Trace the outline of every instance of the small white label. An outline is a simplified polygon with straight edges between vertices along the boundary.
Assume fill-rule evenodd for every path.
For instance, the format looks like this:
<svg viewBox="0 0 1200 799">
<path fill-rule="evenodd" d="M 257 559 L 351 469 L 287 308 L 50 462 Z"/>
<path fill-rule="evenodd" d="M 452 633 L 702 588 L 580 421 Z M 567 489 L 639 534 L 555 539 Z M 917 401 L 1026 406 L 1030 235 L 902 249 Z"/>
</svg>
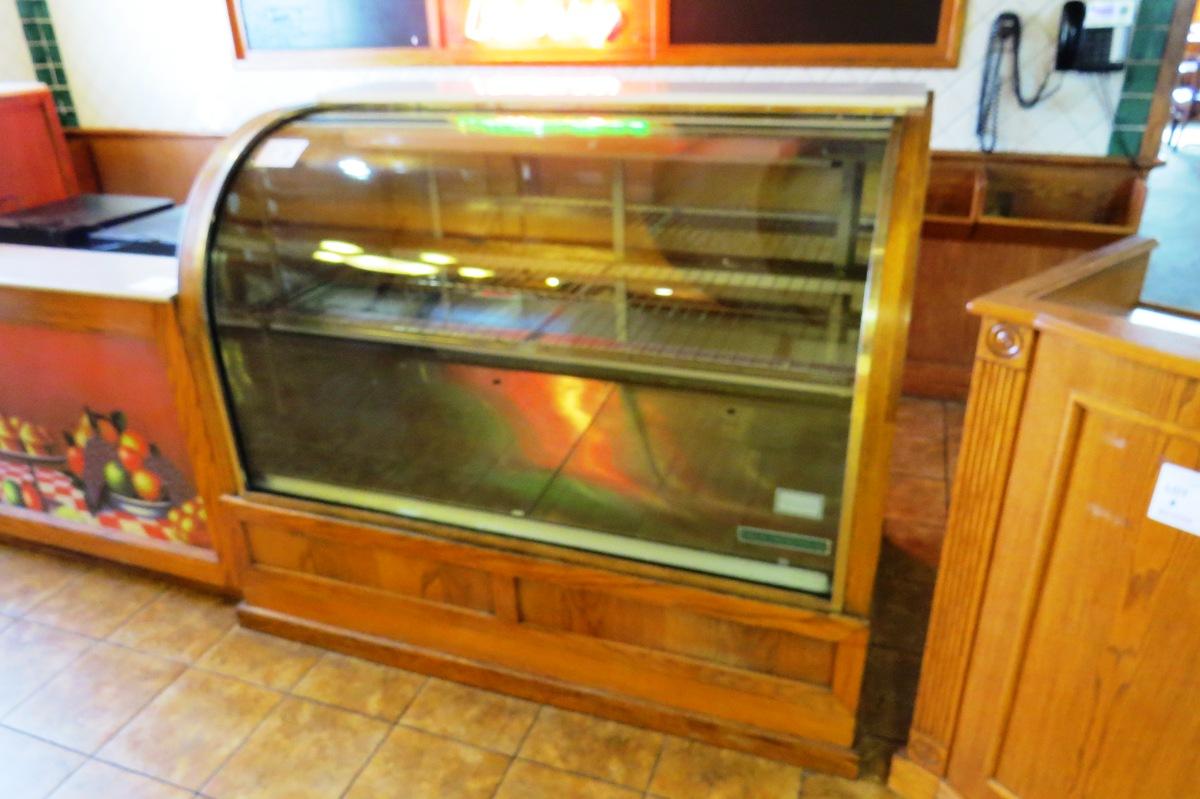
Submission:
<svg viewBox="0 0 1200 799">
<path fill-rule="evenodd" d="M 1087 8 L 1085 13 L 1084 28 L 1090 29 L 1097 28 L 1118 28 L 1132 25 L 1134 20 L 1134 9 L 1135 3 L 1131 0 L 1094 0 L 1087 4 Z"/>
<path fill-rule="evenodd" d="M 1171 463 L 1164 463 L 1161 468 L 1155 489 L 1147 513 L 1148 518 L 1160 523 L 1200 536 L 1200 473 Z"/>
<path fill-rule="evenodd" d="M 294 167 L 309 144 L 309 140 L 297 138 L 279 138 L 269 140 L 261 147 L 254 157 L 253 166 L 261 168 L 282 168 L 286 169 Z"/>
<path fill-rule="evenodd" d="M 792 489 L 777 487 L 774 496 L 774 513 L 818 521 L 824 520 L 825 502 L 825 495 Z"/>
</svg>

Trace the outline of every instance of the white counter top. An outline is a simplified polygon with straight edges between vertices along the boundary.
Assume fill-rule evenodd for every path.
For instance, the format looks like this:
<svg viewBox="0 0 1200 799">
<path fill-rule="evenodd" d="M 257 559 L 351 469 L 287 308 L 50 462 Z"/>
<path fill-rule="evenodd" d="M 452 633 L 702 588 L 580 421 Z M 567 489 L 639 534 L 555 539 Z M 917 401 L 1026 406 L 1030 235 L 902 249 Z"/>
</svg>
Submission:
<svg viewBox="0 0 1200 799">
<path fill-rule="evenodd" d="M 20 288 L 155 302 L 167 302 L 174 298 L 178 290 L 178 262 L 175 257 L 165 256 L 101 252 L 24 245 L 0 244 L 0 288 Z"/>
</svg>

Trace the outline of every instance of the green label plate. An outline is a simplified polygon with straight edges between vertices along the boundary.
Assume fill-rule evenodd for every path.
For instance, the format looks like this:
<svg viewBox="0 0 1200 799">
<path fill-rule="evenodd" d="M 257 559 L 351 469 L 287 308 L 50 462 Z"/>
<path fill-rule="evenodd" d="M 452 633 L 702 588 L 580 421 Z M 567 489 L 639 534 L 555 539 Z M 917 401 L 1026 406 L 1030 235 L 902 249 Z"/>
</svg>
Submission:
<svg viewBox="0 0 1200 799">
<path fill-rule="evenodd" d="M 737 538 L 739 542 L 748 544 L 793 550 L 820 556 L 829 556 L 832 551 L 832 542 L 824 538 L 803 534 L 773 530 L 743 525 L 738 525 L 737 530 Z"/>
</svg>

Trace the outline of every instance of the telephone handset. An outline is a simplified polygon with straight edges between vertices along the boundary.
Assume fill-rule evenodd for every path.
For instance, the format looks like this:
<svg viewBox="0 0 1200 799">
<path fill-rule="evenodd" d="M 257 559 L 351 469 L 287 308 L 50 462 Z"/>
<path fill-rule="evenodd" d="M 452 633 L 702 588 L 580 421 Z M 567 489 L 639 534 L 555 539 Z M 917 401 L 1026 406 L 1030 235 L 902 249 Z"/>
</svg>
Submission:
<svg viewBox="0 0 1200 799">
<path fill-rule="evenodd" d="M 1122 70 L 1128 53 L 1135 11 L 1134 0 L 1120 0 L 1101 2 L 1083 2 L 1073 0 L 1064 4 L 1060 26 L 1056 65 L 1058 71 L 1110 72 Z"/>
</svg>

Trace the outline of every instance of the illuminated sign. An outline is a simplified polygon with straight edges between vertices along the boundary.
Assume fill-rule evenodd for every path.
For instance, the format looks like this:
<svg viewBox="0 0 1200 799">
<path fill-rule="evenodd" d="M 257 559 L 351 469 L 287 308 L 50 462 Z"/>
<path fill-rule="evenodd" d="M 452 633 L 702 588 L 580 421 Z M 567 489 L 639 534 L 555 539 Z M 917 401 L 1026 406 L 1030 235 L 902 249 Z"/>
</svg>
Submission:
<svg viewBox="0 0 1200 799">
<path fill-rule="evenodd" d="M 597 48 L 604 46 L 619 29 L 623 21 L 623 14 L 617 0 L 471 0 L 467 13 L 464 34 L 471 41 L 499 47 L 528 47 L 549 43 L 561 46 L 583 46 Z"/>
<path fill-rule="evenodd" d="M 635 118 L 590 116 L 572 117 L 546 117 L 527 115 L 460 115 L 454 118 L 458 130 L 465 133 L 482 133 L 496 135 L 539 137 L 558 135 L 587 136 L 645 137 L 651 133 L 649 120 Z"/>
</svg>

